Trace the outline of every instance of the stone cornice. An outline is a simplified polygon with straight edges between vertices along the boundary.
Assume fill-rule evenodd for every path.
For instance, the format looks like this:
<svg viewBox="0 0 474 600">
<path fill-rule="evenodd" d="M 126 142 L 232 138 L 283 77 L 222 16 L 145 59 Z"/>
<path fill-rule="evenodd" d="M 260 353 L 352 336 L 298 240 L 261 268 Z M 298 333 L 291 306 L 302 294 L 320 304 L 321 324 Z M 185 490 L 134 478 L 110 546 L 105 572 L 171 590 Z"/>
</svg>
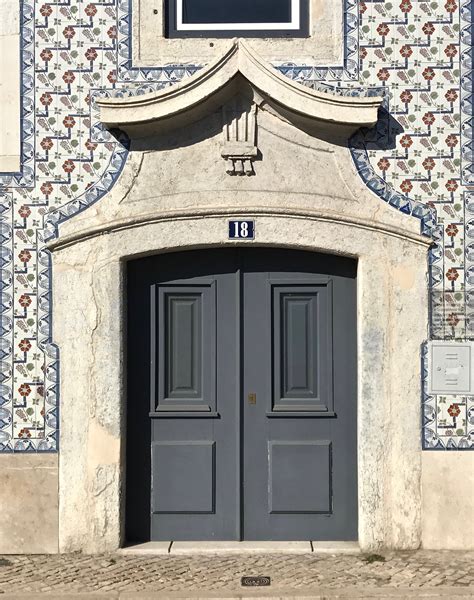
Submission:
<svg viewBox="0 0 474 600">
<path fill-rule="evenodd" d="M 159 129 L 161 123 L 170 124 L 170 118 L 179 126 L 181 115 L 186 121 L 193 120 L 191 113 L 196 113 L 196 119 L 202 115 L 201 109 L 196 112 L 196 108 L 204 106 L 228 87 L 231 93 L 234 88 L 233 83 L 240 74 L 259 94 L 292 113 L 319 121 L 355 127 L 372 126 L 377 120 L 377 112 L 382 102 L 382 97 L 353 97 L 320 92 L 286 78 L 271 65 L 263 60 L 243 40 L 234 40 L 224 55 L 191 77 L 182 82 L 160 91 L 127 98 L 99 98 L 95 101 L 100 109 L 100 119 L 107 127 L 117 127 L 124 130 L 151 123 Z"/>
</svg>

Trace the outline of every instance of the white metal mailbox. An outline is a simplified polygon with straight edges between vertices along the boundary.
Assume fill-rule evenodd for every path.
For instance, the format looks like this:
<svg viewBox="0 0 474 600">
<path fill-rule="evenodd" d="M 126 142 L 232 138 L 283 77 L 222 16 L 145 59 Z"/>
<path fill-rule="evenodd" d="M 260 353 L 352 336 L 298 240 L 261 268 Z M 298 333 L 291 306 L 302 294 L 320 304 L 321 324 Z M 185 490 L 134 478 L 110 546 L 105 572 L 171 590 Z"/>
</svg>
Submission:
<svg viewBox="0 0 474 600">
<path fill-rule="evenodd" d="M 474 393 L 473 380 L 474 382 L 473 371 L 474 344 L 470 342 L 433 341 L 429 343 L 429 364 L 428 393 L 433 394 L 470 394 Z"/>
</svg>

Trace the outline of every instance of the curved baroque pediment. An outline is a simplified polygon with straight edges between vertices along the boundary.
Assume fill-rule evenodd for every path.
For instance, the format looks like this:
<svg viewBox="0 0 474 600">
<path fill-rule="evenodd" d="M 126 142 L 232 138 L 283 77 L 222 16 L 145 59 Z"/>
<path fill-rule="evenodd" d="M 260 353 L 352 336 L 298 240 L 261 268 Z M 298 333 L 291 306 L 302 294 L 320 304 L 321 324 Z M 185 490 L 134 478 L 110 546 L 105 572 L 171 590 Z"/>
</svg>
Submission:
<svg viewBox="0 0 474 600">
<path fill-rule="evenodd" d="M 130 136 L 130 152 L 122 172 L 111 189 L 95 204 L 61 225 L 59 239 L 50 243 L 50 248 L 72 243 L 101 234 L 164 220 L 170 221 L 205 216 L 265 215 L 296 216 L 356 228 L 361 232 L 370 229 L 428 244 L 428 238 L 419 235 L 419 220 L 410 218 L 382 202 L 363 182 L 349 152 L 349 139 L 359 128 L 374 125 L 382 99 L 375 97 L 350 97 L 317 91 L 286 78 L 270 65 L 262 61 L 243 41 L 235 41 L 221 58 L 185 81 L 158 92 L 133 97 L 98 99 L 102 123 L 123 130 Z"/>
<path fill-rule="evenodd" d="M 234 95 L 236 81 L 240 75 L 268 101 L 292 113 L 320 121 L 350 126 L 356 129 L 362 126 L 372 126 L 377 120 L 377 113 L 382 101 L 382 97 L 361 97 L 345 96 L 317 91 L 284 76 L 270 64 L 260 58 L 247 43 L 236 39 L 222 56 L 190 78 L 163 90 L 126 98 L 98 98 L 96 102 L 100 109 L 100 120 L 106 125 L 134 132 L 140 131 L 140 125 L 149 124 L 145 131 L 157 131 L 169 124 L 171 119 L 174 127 L 179 123 L 201 117 L 206 103 L 211 109 L 225 98 Z"/>
</svg>

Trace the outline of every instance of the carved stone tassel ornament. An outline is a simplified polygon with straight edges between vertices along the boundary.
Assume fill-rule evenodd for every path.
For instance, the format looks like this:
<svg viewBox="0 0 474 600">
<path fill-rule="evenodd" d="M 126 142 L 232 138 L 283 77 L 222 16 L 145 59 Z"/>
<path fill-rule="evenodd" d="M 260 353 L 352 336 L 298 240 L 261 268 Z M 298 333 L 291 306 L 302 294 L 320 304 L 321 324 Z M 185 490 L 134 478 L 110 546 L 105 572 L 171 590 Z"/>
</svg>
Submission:
<svg viewBox="0 0 474 600">
<path fill-rule="evenodd" d="M 223 141 L 221 153 L 222 157 L 226 160 L 226 172 L 231 175 L 245 175 L 249 176 L 255 174 L 253 163 L 258 153 L 258 149 L 256 145 L 256 122 L 257 106 L 253 103 L 251 103 L 242 98 L 234 98 L 232 102 L 222 107 L 223 123 Z"/>
</svg>

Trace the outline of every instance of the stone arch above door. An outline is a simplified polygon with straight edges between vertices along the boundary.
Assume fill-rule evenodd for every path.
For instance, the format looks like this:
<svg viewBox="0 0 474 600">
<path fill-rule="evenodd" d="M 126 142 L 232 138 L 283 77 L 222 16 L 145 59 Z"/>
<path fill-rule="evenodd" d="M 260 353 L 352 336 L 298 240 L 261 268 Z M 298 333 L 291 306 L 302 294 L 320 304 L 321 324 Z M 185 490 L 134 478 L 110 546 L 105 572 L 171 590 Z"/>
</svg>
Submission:
<svg viewBox="0 0 474 600">
<path fill-rule="evenodd" d="M 50 243 L 52 248 L 106 231 L 151 222 L 159 218 L 173 219 L 188 216 L 221 214 L 270 213 L 306 215 L 329 221 L 340 220 L 358 227 L 378 229 L 402 236 L 418 236 L 420 222 L 381 203 L 376 194 L 363 183 L 367 174 L 363 168 L 355 166 L 349 148 L 354 133 L 375 124 L 382 99 L 378 97 L 351 97 L 316 91 L 287 79 L 253 53 L 246 43 L 237 40 L 221 58 L 185 81 L 162 91 L 129 98 L 97 99 L 102 121 L 109 127 L 122 129 L 130 138 L 130 152 L 124 168 L 116 183 L 100 201 L 61 225 L 59 239 Z"/>
<path fill-rule="evenodd" d="M 227 239 L 227 215 L 201 215 L 165 217 L 142 223 L 137 222 L 55 246 L 53 254 L 53 273 L 54 339 L 60 350 L 61 421 L 60 428 L 60 549 L 65 552 L 77 550 L 96 552 L 115 549 L 123 543 L 123 516 L 125 424 L 124 420 L 125 390 L 124 360 L 126 354 L 124 261 L 158 252 L 164 262 L 170 250 L 221 247 L 234 243 Z M 357 326 L 358 330 L 358 373 L 359 543 L 364 550 L 386 547 L 405 549 L 419 547 L 421 532 L 421 465 L 420 406 L 421 382 L 420 363 L 413 360 L 426 337 L 427 307 L 426 280 L 426 258 L 429 241 L 414 233 L 402 236 L 400 231 L 370 227 L 340 220 L 330 220 L 307 214 L 249 213 L 255 219 L 259 245 L 304 249 L 358 258 Z M 412 498 L 408 506 L 405 501 L 407 493 Z"/>
</svg>

